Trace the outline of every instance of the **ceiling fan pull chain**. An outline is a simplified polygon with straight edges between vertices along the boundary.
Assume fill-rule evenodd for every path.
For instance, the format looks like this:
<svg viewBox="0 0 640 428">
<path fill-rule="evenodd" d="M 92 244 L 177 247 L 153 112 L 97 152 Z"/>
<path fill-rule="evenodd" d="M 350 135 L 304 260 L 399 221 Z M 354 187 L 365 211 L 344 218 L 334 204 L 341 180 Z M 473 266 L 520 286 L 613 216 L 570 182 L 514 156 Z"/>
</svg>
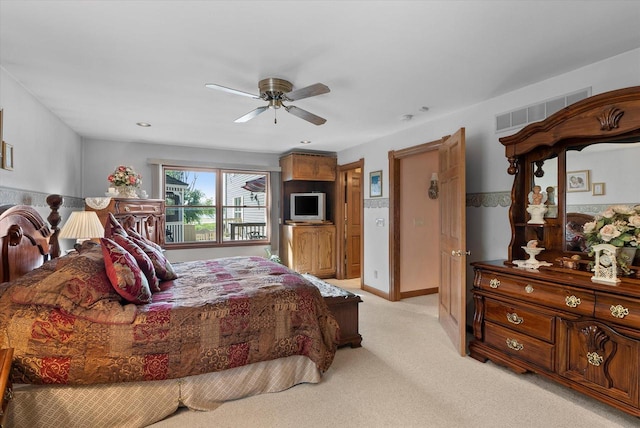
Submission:
<svg viewBox="0 0 640 428">
<path fill-rule="evenodd" d="M 274 109 L 274 124 L 277 124 L 277 109 Z"/>
</svg>

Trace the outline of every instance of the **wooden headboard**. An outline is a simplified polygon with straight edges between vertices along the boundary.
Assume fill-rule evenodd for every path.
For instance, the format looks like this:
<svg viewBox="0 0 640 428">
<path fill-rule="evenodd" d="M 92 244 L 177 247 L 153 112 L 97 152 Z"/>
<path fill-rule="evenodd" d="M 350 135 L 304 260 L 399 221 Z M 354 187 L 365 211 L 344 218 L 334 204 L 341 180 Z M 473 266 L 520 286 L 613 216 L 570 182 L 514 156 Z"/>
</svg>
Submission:
<svg viewBox="0 0 640 428">
<path fill-rule="evenodd" d="M 49 218 L 54 224 L 53 231 L 37 211 L 33 207 L 24 205 L 8 205 L 0 206 L 0 282 L 7 282 L 17 278 L 38 267 L 51 258 L 59 256 L 59 248 L 57 238 L 57 225 L 60 220 L 56 210 L 62 204 L 62 198 L 58 195 L 52 195 L 46 199 L 52 210 Z"/>
</svg>

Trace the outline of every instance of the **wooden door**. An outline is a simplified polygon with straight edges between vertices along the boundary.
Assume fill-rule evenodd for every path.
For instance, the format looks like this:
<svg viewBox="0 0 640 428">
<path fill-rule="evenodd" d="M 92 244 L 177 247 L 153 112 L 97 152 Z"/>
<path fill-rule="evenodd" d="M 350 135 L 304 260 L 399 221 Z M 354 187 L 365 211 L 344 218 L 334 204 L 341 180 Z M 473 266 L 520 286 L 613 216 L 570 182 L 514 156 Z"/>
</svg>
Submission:
<svg viewBox="0 0 640 428">
<path fill-rule="evenodd" d="M 461 129 L 444 141 L 439 150 L 439 171 L 440 225 L 440 280 L 439 303 L 439 322 L 461 355 L 466 355 L 466 325 L 465 318 L 466 296 L 466 249 L 465 174 L 465 128 Z"/>
<path fill-rule="evenodd" d="M 345 210 L 345 239 L 346 243 L 345 262 L 345 279 L 357 278 L 361 276 L 361 228 L 362 206 L 361 202 L 362 194 L 362 180 L 361 168 L 357 168 L 346 171 L 345 180 L 346 203 Z"/>
</svg>

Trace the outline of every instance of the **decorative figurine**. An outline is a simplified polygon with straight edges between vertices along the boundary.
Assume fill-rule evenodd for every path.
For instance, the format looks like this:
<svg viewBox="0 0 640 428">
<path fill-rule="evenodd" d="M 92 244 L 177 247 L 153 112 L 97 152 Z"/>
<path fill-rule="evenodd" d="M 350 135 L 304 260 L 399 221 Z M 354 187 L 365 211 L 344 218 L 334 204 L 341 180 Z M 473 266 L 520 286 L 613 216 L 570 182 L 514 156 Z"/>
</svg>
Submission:
<svg viewBox="0 0 640 428">
<path fill-rule="evenodd" d="M 553 264 L 543 261 L 536 260 L 536 256 L 542 252 L 545 248 L 538 247 L 538 243 L 537 240 L 529 240 L 526 246 L 521 246 L 524 250 L 530 257 L 526 260 L 514 260 L 515 264 L 520 267 L 536 269 L 541 266 L 550 266 Z"/>
<path fill-rule="evenodd" d="M 544 215 L 548 210 L 548 206 L 544 204 L 547 200 L 547 195 L 544 191 L 543 193 L 540 185 L 535 185 L 531 191 L 528 196 L 529 204 L 527 208 L 527 212 L 532 216 L 528 222 L 530 224 L 544 224 Z"/>
</svg>

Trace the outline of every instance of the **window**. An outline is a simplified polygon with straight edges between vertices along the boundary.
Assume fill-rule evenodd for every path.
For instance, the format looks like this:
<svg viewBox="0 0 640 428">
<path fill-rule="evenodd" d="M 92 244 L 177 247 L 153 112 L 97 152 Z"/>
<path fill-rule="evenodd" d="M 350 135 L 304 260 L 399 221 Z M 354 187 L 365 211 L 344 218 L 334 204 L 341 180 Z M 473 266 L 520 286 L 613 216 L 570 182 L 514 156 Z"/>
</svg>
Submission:
<svg viewBox="0 0 640 428">
<path fill-rule="evenodd" d="M 187 168 L 164 166 L 164 196 L 166 208 L 166 246 L 197 246 L 232 245 L 241 242 L 263 242 L 269 239 L 268 227 L 269 201 L 268 187 L 269 173 L 263 172 L 197 168 Z"/>
</svg>

